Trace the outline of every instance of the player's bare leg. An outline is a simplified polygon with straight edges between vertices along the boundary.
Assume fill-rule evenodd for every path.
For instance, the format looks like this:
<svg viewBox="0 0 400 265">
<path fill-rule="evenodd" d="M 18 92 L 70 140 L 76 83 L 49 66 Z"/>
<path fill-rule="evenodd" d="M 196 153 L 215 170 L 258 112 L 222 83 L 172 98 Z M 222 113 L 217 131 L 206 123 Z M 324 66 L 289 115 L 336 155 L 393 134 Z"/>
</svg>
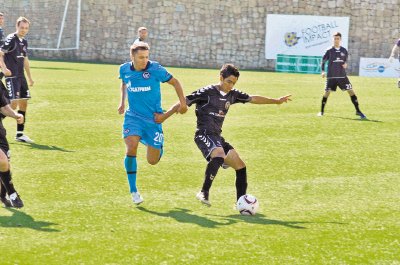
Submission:
<svg viewBox="0 0 400 265">
<path fill-rule="evenodd" d="M 129 136 L 124 139 L 126 147 L 126 156 L 124 162 L 131 194 L 132 194 L 132 199 L 135 204 L 139 204 L 143 202 L 143 198 L 142 197 L 139 193 L 136 186 L 137 163 L 136 157 L 137 153 L 138 146 L 140 141 L 140 137 L 138 136 Z"/>
<path fill-rule="evenodd" d="M 156 165 L 160 160 L 161 158 L 162 150 L 160 149 L 155 148 L 151 146 L 147 146 L 147 159 L 148 163 L 152 165 Z"/>
<path fill-rule="evenodd" d="M 235 184 L 237 193 L 237 200 L 243 195 L 245 195 L 247 190 L 247 179 L 246 166 L 244 162 L 236 151 L 237 150 L 231 149 L 228 153 L 225 159 L 224 163 L 232 167 L 236 172 L 236 180 Z"/>
</svg>

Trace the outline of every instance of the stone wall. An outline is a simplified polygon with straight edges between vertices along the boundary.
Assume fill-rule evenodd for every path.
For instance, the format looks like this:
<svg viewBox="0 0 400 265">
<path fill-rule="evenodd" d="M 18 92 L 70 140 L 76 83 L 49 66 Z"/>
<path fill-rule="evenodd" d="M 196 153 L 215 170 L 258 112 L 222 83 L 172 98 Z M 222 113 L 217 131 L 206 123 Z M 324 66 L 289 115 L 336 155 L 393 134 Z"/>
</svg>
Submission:
<svg viewBox="0 0 400 265">
<path fill-rule="evenodd" d="M 339 16 L 350 16 L 349 52 L 351 57 L 349 67 L 351 72 L 358 72 L 359 57 L 388 57 L 395 40 L 400 37 L 400 0 L 325 0 L 321 1 L 299 0 L 250 0 L 246 1 L 232 0 L 176 0 L 149 0 L 145 1 L 131 0 L 82 0 L 80 49 L 73 51 L 32 51 L 31 55 L 38 58 L 73 60 L 120 63 L 129 57 L 129 46 L 136 36 L 136 29 L 143 25 L 149 29 L 149 43 L 151 47 L 151 58 L 169 66 L 209 67 L 215 68 L 226 62 L 232 62 L 244 69 L 274 69 L 274 60 L 265 60 L 265 23 L 267 14 L 289 14 Z M 5 28 L 7 32 L 12 29 L 15 18 L 9 10 L 17 8 L 30 18 L 35 18 L 37 22 L 31 25 L 32 30 L 30 38 L 34 40 L 33 31 L 36 25 L 43 33 L 54 25 L 59 26 L 61 20 L 58 4 L 62 5 L 66 1 L 34 0 L 1 0 L 5 2 L 2 7 L 9 20 Z M 63 33 L 74 32 L 75 22 L 71 20 L 67 23 L 70 28 Z M 33 10 L 41 6 L 41 14 Z M 47 30 L 43 23 L 44 18 L 49 26 Z M 41 42 L 51 41 L 41 37 Z M 77 0 L 70 0 L 73 7 Z"/>
</svg>

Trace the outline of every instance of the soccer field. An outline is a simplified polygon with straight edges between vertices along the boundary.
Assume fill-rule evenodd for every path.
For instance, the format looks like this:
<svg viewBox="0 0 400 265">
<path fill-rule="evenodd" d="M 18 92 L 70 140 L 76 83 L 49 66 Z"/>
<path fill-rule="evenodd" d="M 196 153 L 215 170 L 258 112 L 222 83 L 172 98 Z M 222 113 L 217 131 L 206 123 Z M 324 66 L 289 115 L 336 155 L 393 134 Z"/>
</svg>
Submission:
<svg viewBox="0 0 400 265">
<path fill-rule="evenodd" d="M 175 115 L 164 123 L 165 151 L 161 162 L 155 166 L 147 164 L 143 145 L 138 152 L 138 186 L 146 202 L 137 208 L 131 201 L 123 164 L 125 147 L 121 137 L 122 116 L 117 114 L 119 95 L 118 65 L 31 61 L 32 74 L 35 81 L 27 117 L 26 133 L 35 141 L 34 145 L 14 142 L 15 121 L 8 118 L 4 121 L 12 154 L 12 167 L 14 182 L 25 204 L 21 210 L 0 207 L 0 264 L 400 264 L 400 153 L 400 92 L 394 79 L 349 77 L 358 96 L 361 109 L 370 120 L 359 120 L 347 93 L 337 92 L 332 94 L 327 104 L 325 117 L 318 117 L 324 82 L 321 76 L 250 71 L 242 71 L 236 87 L 248 93 L 277 97 L 291 93 L 294 101 L 280 106 L 268 105 L 237 104 L 231 107 L 224 124 L 223 135 L 238 151 L 247 165 L 249 187 L 247 192 L 259 198 L 261 208 L 256 216 L 241 216 L 233 207 L 235 200 L 234 169 L 220 170 L 210 192 L 211 208 L 204 207 L 194 197 L 201 187 L 206 163 L 193 141 L 196 121 L 193 107 L 184 115 Z M 218 80 L 219 70 L 167 68 L 183 85 L 185 94 Z M 162 93 L 164 110 L 177 101 L 174 89 L 168 85 L 163 85 Z"/>
</svg>

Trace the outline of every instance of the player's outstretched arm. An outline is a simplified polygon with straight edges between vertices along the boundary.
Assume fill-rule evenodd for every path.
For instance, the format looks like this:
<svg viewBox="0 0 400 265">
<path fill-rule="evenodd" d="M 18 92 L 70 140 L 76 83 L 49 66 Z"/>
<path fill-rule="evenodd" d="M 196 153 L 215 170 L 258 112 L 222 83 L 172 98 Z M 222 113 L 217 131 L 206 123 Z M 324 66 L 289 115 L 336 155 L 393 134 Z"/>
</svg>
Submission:
<svg viewBox="0 0 400 265">
<path fill-rule="evenodd" d="M 291 95 L 281 96 L 283 97 L 277 98 L 271 98 L 262 96 L 252 95 L 251 98 L 250 103 L 255 104 L 279 104 L 286 103 L 289 101 L 291 101 Z"/>
<path fill-rule="evenodd" d="M 0 108 L 1 113 L 6 116 L 9 117 L 16 119 L 18 124 L 22 124 L 24 121 L 24 117 L 23 115 L 16 112 L 11 108 L 9 104 Z"/>
<path fill-rule="evenodd" d="M 125 110 L 125 106 L 126 92 L 126 84 L 122 82 L 121 81 L 120 92 L 121 90 L 120 103 L 118 109 L 118 113 L 120 114 L 124 114 Z"/>
<path fill-rule="evenodd" d="M 180 102 L 178 102 L 172 106 L 167 112 L 163 113 L 155 113 L 154 115 L 154 119 L 156 123 L 161 123 L 163 122 L 171 116 L 176 113 L 177 113 L 180 107 Z"/>
<path fill-rule="evenodd" d="M 400 56 L 400 47 L 395 44 L 393 48 L 390 56 L 389 59 L 391 63 L 393 62 L 396 55 L 397 54 L 399 54 Z"/>
<path fill-rule="evenodd" d="M 183 91 L 183 89 L 180 83 L 177 79 L 173 77 L 173 78 L 167 82 L 174 87 L 178 96 L 180 103 L 180 105 L 177 111 L 181 114 L 184 114 L 187 110 L 188 108 L 186 104 L 186 100 Z"/>
</svg>

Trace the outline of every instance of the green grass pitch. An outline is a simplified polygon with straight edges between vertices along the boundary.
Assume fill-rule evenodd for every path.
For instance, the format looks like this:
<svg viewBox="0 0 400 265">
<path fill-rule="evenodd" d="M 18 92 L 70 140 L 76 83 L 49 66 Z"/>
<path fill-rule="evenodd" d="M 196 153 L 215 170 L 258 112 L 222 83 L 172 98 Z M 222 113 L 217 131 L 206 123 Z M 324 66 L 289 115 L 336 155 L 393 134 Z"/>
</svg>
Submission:
<svg viewBox="0 0 400 265">
<path fill-rule="evenodd" d="M 256 216 L 241 216 L 232 208 L 235 201 L 234 173 L 232 169 L 220 170 L 211 190 L 212 208 L 203 207 L 195 198 L 202 182 L 206 163 L 193 141 L 196 120 L 193 107 L 184 115 L 175 115 L 164 123 L 165 153 L 160 163 L 154 167 L 146 163 L 144 146 L 140 147 L 138 154 L 138 186 L 145 200 L 141 207 L 135 207 L 131 201 L 123 165 L 125 147 L 121 137 L 122 116 L 117 114 L 119 95 L 118 65 L 31 61 L 32 74 L 36 83 L 31 90 L 33 98 L 30 102 L 25 132 L 36 141 L 32 145 L 14 142 L 15 122 L 9 118 L 5 120 L 12 156 L 12 167 L 14 182 L 26 205 L 20 210 L 0 208 L 0 264 L 400 264 L 400 112 L 400 92 L 394 79 L 381 79 L 350 77 L 359 99 L 361 109 L 370 121 L 361 121 L 357 118 L 349 96 L 340 90 L 329 97 L 324 118 L 317 117 L 325 81 L 320 76 L 249 71 L 242 71 L 236 87 L 248 93 L 276 97 L 292 93 L 293 101 L 283 106 L 242 104 L 232 106 L 223 127 L 223 135 L 238 151 L 248 167 L 248 192 L 260 200 L 260 210 Z M 167 68 L 183 84 L 185 94 L 219 80 L 219 70 Z M 168 85 L 162 85 L 163 105 L 166 109 L 177 100 L 174 89 Z"/>
</svg>

